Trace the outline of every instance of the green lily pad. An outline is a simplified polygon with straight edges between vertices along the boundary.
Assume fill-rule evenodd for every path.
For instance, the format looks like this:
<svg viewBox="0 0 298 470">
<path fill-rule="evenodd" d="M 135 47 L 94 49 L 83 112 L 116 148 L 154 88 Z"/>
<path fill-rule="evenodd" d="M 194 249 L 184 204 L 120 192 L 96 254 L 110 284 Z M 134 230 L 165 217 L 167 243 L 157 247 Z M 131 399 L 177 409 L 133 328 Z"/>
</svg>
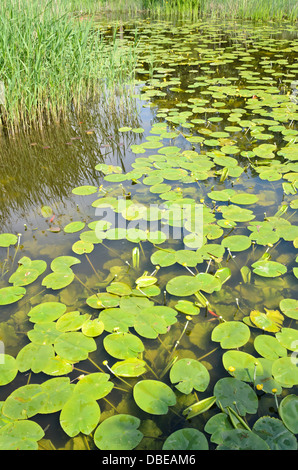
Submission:
<svg viewBox="0 0 298 470">
<path fill-rule="evenodd" d="M 28 313 L 29 318 L 30 316 L 30 321 L 36 323 L 48 323 L 56 320 L 65 313 L 66 309 L 67 308 L 65 304 L 58 302 L 44 302 L 33 307 Z"/>
<path fill-rule="evenodd" d="M 183 276 L 178 276 L 172 279 L 167 283 L 166 288 L 167 292 L 172 295 L 182 297 L 188 296 L 192 295 L 199 290 L 201 284 L 199 278 L 185 275 L 181 275 Z"/>
<path fill-rule="evenodd" d="M 13 381 L 16 376 L 18 372 L 18 366 L 16 360 L 13 356 L 6 354 L 0 354 L 0 385 L 2 386 L 7 384 Z"/>
<path fill-rule="evenodd" d="M 254 347 L 259 354 L 265 358 L 271 360 L 275 360 L 281 357 L 287 356 L 287 352 L 286 348 L 281 345 L 275 337 L 267 335 L 258 335 L 254 341 Z"/>
<path fill-rule="evenodd" d="M 36 260 L 32 261 L 29 257 L 23 257 L 18 262 L 19 266 L 15 272 L 10 276 L 9 281 L 11 283 L 15 286 L 24 286 L 30 284 L 36 280 L 46 269 L 47 265 L 45 261 L 41 260 Z"/>
<path fill-rule="evenodd" d="M 144 346 L 141 340 L 136 336 L 132 334 L 128 333 L 115 333 L 108 335 L 104 338 L 103 343 L 105 349 L 110 355 L 119 359 L 127 359 L 140 356 L 138 355 L 144 351 Z"/>
<path fill-rule="evenodd" d="M 229 377 L 224 377 L 217 381 L 214 387 L 214 394 L 218 403 L 225 409 L 229 407 L 233 409 L 242 416 L 245 416 L 247 413 L 252 414 L 256 413 L 258 408 L 258 399 L 256 394 L 250 386 L 244 382 L 235 378 Z"/>
<path fill-rule="evenodd" d="M 245 324 L 239 321 L 228 321 L 217 325 L 212 332 L 211 339 L 216 342 L 220 342 L 221 348 L 225 349 L 236 348 L 240 347 L 247 343 L 250 337 L 250 331 L 249 327 Z"/>
<path fill-rule="evenodd" d="M 52 345 L 39 344 L 33 343 L 29 343 L 22 348 L 19 352 L 16 359 L 18 368 L 21 373 L 30 369 L 35 373 L 41 372 L 47 364 L 50 359 L 54 357 L 55 353 Z"/>
<path fill-rule="evenodd" d="M 294 299 L 282 299 L 280 302 L 279 306 L 281 311 L 288 317 L 293 319 L 298 320 L 298 300 Z"/>
<path fill-rule="evenodd" d="M 184 358 L 177 361 L 171 368 L 169 377 L 172 384 L 178 384 L 174 386 L 181 392 L 185 394 L 191 393 L 193 389 L 197 390 L 202 392 L 206 390 L 209 384 L 210 378 L 209 373 L 205 366 L 195 359 L 190 359 Z"/>
<path fill-rule="evenodd" d="M 290 394 L 285 397 L 281 400 L 279 407 L 279 414 L 282 420 L 285 425 L 294 435 L 298 433 L 298 396 L 294 394 Z"/>
<path fill-rule="evenodd" d="M 282 328 L 281 331 L 276 333 L 276 338 L 281 345 L 285 348 L 291 351 L 297 351 L 298 341 L 298 332 L 296 329 L 292 328 Z"/>
<path fill-rule="evenodd" d="M 106 308 L 101 312 L 99 316 L 99 320 L 103 322 L 105 327 L 105 331 L 112 332 L 116 329 L 119 332 L 128 332 L 129 328 L 134 326 L 135 316 L 133 312 L 128 312 L 124 309 L 120 308 Z"/>
<path fill-rule="evenodd" d="M 296 365 L 296 359 L 292 357 L 282 357 L 273 362 L 272 367 L 272 374 L 275 380 L 283 386 L 281 387 L 290 388 L 294 386 L 298 384 L 298 369 Z"/>
<path fill-rule="evenodd" d="M 253 382 L 255 374 L 261 375 L 263 372 L 263 368 L 259 360 L 251 355 L 243 351 L 229 350 L 224 353 L 222 357 L 223 365 L 226 370 L 237 379 L 246 382 Z"/>
<path fill-rule="evenodd" d="M 46 399 L 41 410 L 40 409 L 39 413 L 44 414 L 54 413 L 62 409 L 64 405 L 72 395 L 74 386 L 70 383 L 70 379 L 67 377 L 58 377 L 47 380 L 41 384 L 42 389 L 46 394 Z"/>
<path fill-rule="evenodd" d="M 39 413 L 43 406 L 44 402 L 46 398 L 46 395 L 41 386 L 37 384 L 28 384 L 18 388 L 11 393 L 7 398 L 4 403 L 2 409 L 2 413 L 6 416 L 12 419 L 17 420 L 26 419 L 31 417 Z"/>
<path fill-rule="evenodd" d="M 0 450 L 16 450 L 20 451 L 25 450 L 25 451 L 30 450 L 30 451 L 38 449 L 38 443 L 44 436 L 44 432 L 41 426 L 35 422 L 28 420 L 22 421 L 16 421 L 7 424 L 0 429 Z"/>
<path fill-rule="evenodd" d="M 75 233 L 80 231 L 85 227 L 85 223 L 81 221 L 76 221 L 68 224 L 64 227 L 64 231 L 67 233 Z"/>
<path fill-rule="evenodd" d="M 297 441 L 295 437 L 285 426 L 281 421 L 275 418 L 267 416 L 263 416 L 254 423 L 252 431 L 264 440 L 268 445 L 271 450 L 297 450 Z"/>
<path fill-rule="evenodd" d="M 266 260 L 262 260 L 256 262 L 252 264 L 253 272 L 258 275 L 264 277 L 278 277 L 286 273 L 288 268 L 284 265 L 280 263 L 274 261 Z"/>
<path fill-rule="evenodd" d="M 245 193 L 235 193 L 231 198 L 231 202 L 235 204 L 246 205 L 255 204 L 258 200 L 259 199 L 257 195 L 253 194 Z"/>
<path fill-rule="evenodd" d="M 0 305 L 8 305 L 16 302 L 22 298 L 25 294 L 27 290 L 23 287 L 15 286 L 10 286 L 12 287 L 8 287 L 2 288 L 0 290 Z"/>
<path fill-rule="evenodd" d="M 86 299 L 86 303 L 91 307 L 95 309 L 100 309 L 117 307 L 119 305 L 120 301 L 120 297 L 116 295 L 109 293 L 101 292 L 103 293 L 94 294 L 89 297 Z"/>
<path fill-rule="evenodd" d="M 234 430 L 225 431 L 221 432 L 222 444 L 218 445 L 217 450 L 231 450 L 229 451 L 238 450 L 271 450 L 268 444 L 254 432 L 244 429 L 232 429 Z"/>
<path fill-rule="evenodd" d="M 250 238 L 244 235 L 233 235 L 223 239 L 222 244 L 225 248 L 227 248 L 232 252 L 237 252 L 244 251 L 250 247 L 251 246 L 251 242 Z"/>
<path fill-rule="evenodd" d="M 86 320 L 82 325 L 81 331 L 85 336 L 92 337 L 100 336 L 103 333 L 104 329 L 104 324 L 100 319 L 96 318 L 92 320 L 90 319 Z"/>
<path fill-rule="evenodd" d="M 3 233 L 1 234 L 0 235 L 0 247 L 8 247 L 17 243 L 18 239 L 18 238 L 15 234 L 7 233 Z"/>
<path fill-rule="evenodd" d="M 132 294 L 131 293 L 131 287 L 127 284 L 123 282 L 112 282 L 106 289 L 108 293 L 120 296 L 124 296 Z"/>
<path fill-rule="evenodd" d="M 79 311 L 73 311 L 65 313 L 63 315 L 59 317 L 56 323 L 56 329 L 62 332 L 73 331 L 75 331 L 81 329 L 84 322 L 90 318 L 90 314 L 82 314 L 81 315 Z"/>
<path fill-rule="evenodd" d="M 98 191 L 98 187 L 91 185 L 83 185 L 77 187 L 72 190 L 72 193 L 76 195 L 90 195 L 95 193 Z"/>
<path fill-rule="evenodd" d="M 60 357 L 69 361 L 77 362 L 83 360 L 87 359 L 89 353 L 96 350 L 96 344 L 93 338 L 87 337 L 81 332 L 66 332 L 57 337 L 55 341 L 54 346 L 56 352 Z"/>
<path fill-rule="evenodd" d="M 207 439 L 204 434 L 200 431 L 196 429 L 192 428 L 183 428 L 170 434 L 165 441 L 162 448 L 163 451 L 168 450 L 209 450 L 209 447 Z"/>
<path fill-rule="evenodd" d="M 81 433 L 88 435 L 95 429 L 99 421 L 101 412 L 97 401 L 93 400 L 88 397 L 85 397 L 81 394 L 73 394 L 71 398 L 63 405 L 59 419 L 61 427 L 68 436 L 73 437 Z"/>
<path fill-rule="evenodd" d="M 112 389 L 113 389 L 114 385 L 110 380 L 110 375 L 105 373 L 98 372 L 96 373 L 92 373 L 82 376 L 76 384 L 73 391 L 74 395 L 81 395 L 85 398 L 95 400 L 99 400 L 109 394 Z"/>
<path fill-rule="evenodd" d="M 138 334 L 146 338 L 154 339 L 158 337 L 159 334 L 165 334 L 167 331 L 169 326 L 177 322 L 176 316 L 178 312 L 170 307 L 164 306 L 151 306 L 143 309 L 136 317 L 133 324 L 134 328 Z"/>
<path fill-rule="evenodd" d="M 255 218 L 255 216 L 251 210 L 241 208 L 235 205 L 231 205 L 229 206 L 225 206 L 221 208 L 221 211 L 224 218 L 235 222 L 245 222 L 250 221 Z"/>
<path fill-rule="evenodd" d="M 132 450 L 140 443 L 143 438 L 143 433 L 138 428 L 140 425 L 140 420 L 137 418 L 128 414 L 117 414 L 119 415 L 112 416 L 104 420 L 97 428 L 94 434 L 94 441 L 96 446 L 101 450 Z"/>
<path fill-rule="evenodd" d="M 162 415 L 167 414 L 169 406 L 172 406 L 176 404 L 176 398 L 175 394 L 169 386 L 162 382 L 155 380 L 142 380 L 135 385 L 133 391 L 134 400 L 139 407 L 144 411 L 151 414 L 158 415 Z"/>
<path fill-rule="evenodd" d="M 170 251 L 162 250 L 158 250 L 152 254 L 150 259 L 153 265 L 158 265 L 161 267 L 167 267 L 172 265 L 176 263 L 176 259 L 175 252 L 174 250 Z"/>
<path fill-rule="evenodd" d="M 254 325 L 261 329 L 265 331 L 273 332 L 278 332 L 280 329 L 284 318 L 279 311 L 269 310 L 265 308 L 266 313 L 261 312 L 254 310 L 250 312 L 250 319 Z"/>
<path fill-rule="evenodd" d="M 94 244 L 91 242 L 85 241 L 83 240 L 79 240 L 73 244 L 72 247 L 72 251 L 77 254 L 91 253 L 94 249 Z"/>
<path fill-rule="evenodd" d="M 175 305 L 175 309 L 185 314 L 186 315 L 192 315 L 190 316 L 198 315 L 200 312 L 200 308 L 195 305 L 191 302 L 186 300 L 179 300 Z"/>
<path fill-rule="evenodd" d="M 111 368 L 111 369 L 115 375 L 122 377 L 138 377 L 141 375 L 145 374 L 147 372 L 146 365 L 145 361 L 142 360 L 135 357 L 133 357 L 115 363 Z"/>
</svg>

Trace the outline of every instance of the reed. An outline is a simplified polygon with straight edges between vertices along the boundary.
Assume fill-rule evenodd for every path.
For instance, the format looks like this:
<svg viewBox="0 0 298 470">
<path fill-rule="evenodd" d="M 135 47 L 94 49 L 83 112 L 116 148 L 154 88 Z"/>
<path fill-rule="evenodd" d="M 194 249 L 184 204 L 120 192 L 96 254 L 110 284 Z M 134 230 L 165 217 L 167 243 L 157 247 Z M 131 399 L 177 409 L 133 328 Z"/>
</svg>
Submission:
<svg viewBox="0 0 298 470">
<path fill-rule="evenodd" d="M 4 92 L 1 96 L 0 111 L 2 130 L 8 134 L 38 126 L 41 127 L 50 122 L 58 122 L 66 117 L 70 109 L 80 109 L 91 98 L 105 88 L 119 83 L 128 78 L 133 76 L 135 63 L 135 51 L 133 45 L 123 44 L 116 35 L 108 42 L 92 18 L 74 14 L 73 10 L 79 2 L 71 0 L 75 3 L 66 6 L 61 0 L 40 1 L 36 0 L 3 0 L 0 5 L 0 77 L 1 87 Z"/>
<path fill-rule="evenodd" d="M 144 0 L 143 4 L 150 12 L 161 15 L 173 15 L 178 14 L 184 16 L 203 18 L 211 17 L 219 18 L 242 19 L 273 21 L 285 19 L 292 22 L 298 21 L 298 4 L 297 0 Z"/>
</svg>

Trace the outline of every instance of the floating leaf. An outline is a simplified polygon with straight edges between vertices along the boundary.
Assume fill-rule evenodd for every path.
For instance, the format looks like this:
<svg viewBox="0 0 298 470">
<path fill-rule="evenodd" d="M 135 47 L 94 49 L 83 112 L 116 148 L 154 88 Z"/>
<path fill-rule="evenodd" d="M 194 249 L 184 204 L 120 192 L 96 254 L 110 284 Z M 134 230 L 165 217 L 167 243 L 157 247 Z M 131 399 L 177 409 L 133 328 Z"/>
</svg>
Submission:
<svg viewBox="0 0 298 470">
<path fill-rule="evenodd" d="M 56 352 L 60 357 L 69 361 L 77 362 L 81 360 L 87 359 L 89 353 L 96 350 L 96 344 L 93 338 L 87 337 L 81 332 L 66 332 L 57 337 L 55 341 L 54 346 Z"/>
<path fill-rule="evenodd" d="M 80 231 L 85 227 L 85 223 L 81 221 L 74 221 L 76 222 L 72 222 L 66 225 L 64 228 L 65 233 L 75 233 Z"/>
<path fill-rule="evenodd" d="M 142 380 L 135 385 L 133 391 L 134 400 L 139 407 L 144 411 L 151 414 L 158 415 L 162 415 L 167 414 L 169 405 L 170 406 L 176 405 L 176 397 L 174 393 L 170 387 L 164 383 L 156 380 Z"/>
<path fill-rule="evenodd" d="M 27 257 L 23 257 L 18 261 L 19 266 L 15 272 L 10 276 L 9 281 L 11 283 L 15 286 L 24 286 L 30 284 L 36 280 L 46 269 L 47 265 L 45 261 L 41 260 L 37 260 L 31 261 L 31 259 Z"/>
<path fill-rule="evenodd" d="M 1 234 L 0 235 L 0 247 L 8 247 L 17 243 L 18 239 L 18 238 L 15 234 L 7 233 L 3 233 Z"/>
<path fill-rule="evenodd" d="M 140 425 L 140 420 L 133 416 L 126 414 L 117 414 L 119 415 L 112 416 L 104 420 L 97 428 L 94 434 L 94 441 L 96 446 L 101 450 L 132 450 L 140 443 L 143 438 L 143 433 L 137 429 Z"/>
<path fill-rule="evenodd" d="M 270 450 L 268 444 L 254 432 L 243 429 L 232 429 L 234 430 L 224 431 L 221 433 L 222 443 L 217 448 L 217 450 L 260 450 Z"/>
<path fill-rule="evenodd" d="M 284 425 L 281 420 L 267 416 L 265 416 L 260 418 L 254 423 L 252 431 L 264 440 L 268 445 L 271 450 L 297 450 L 297 441 L 295 437 Z"/>
<path fill-rule="evenodd" d="M 209 450 L 209 447 L 207 439 L 204 434 L 200 431 L 196 429 L 192 428 L 184 428 L 170 434 L 165 441 L 162 448 L 163 451 L 168 450 Z"/>
<path fill-rule="evenodd" d="M 22 298 L 25 294 L 26 293 L 26 289 L 24 287 L 12 286 L 11 287 L 7 287 L 0 289 L 0 305 L 8 305 L 16 302 Z"/>
<path fill-rule="evenodd" d="M 232 252 L 237 252 L 244 251 L 250 247 L 251 245 L 251 241 L 248 236 L 240 235 L 234 235 L 223 239 L 222 244 L 225 248 L 227 248 Z"/>
<path fill-rule="evenodd" d="M 59 418 L 60 424 L 65 433 L 71 437 L 73 437 L 81 433 L 88 435 L 94 430 L 98 423 L 100 418 L 100 408 L 97 401 L 91 399 L 80 394 L 74 394 L 63 406 Z"/>
<path fill-rule="evenodd" d="M 146 363 L 142 360 L 135 357 L 121 361 L 117 362 L 111 367 L 111 369 L 115 375 L 122 377 L 138 377 L 143 374 L 147 372 L 146 365 Z"/>
<path fill-rule="evenodd" d="M 35 373 L 41 372 L 46 366 L 50 359 L 54 357 L 55 354 L 52 346 L 43 344 L 29 343 L 22 348 L 19 352 L 16 359 L 18 368 L 21 373 L 30 369 Z"/>
<path fill-rule="evenodd" d="M 146 338 L 154 339 L 158 337 L 159 334 L 163 334 L 167 333 L 168 327 L 173 324 L 177 322 L 176 316 L 178 312 L 169 307 L 165 306 L 154 306 L 143 309 L 136 317 L 134 321 L 134 328 L 138 334 Z"/>
<path fill-rule="evenodd" d="M 254 377 L 256 374 L 260 375 L 264 372 L 260 361 L 253 356 L 243 351 L 229 350 L 224 353 L 222 359 L 224 368 L 231 374 L 238 379 L 247 382 L 254 382 Z"/>
<path fill-rule="evenodd" d="M 59 317 L 56 323 L 56 329 L 62 332 L 73 331 L 75 331 L 81 329 L 85 321 L 89 319 L 91 315 L 85 314 L 81 315 L 79 311 L 72 311 L 70 312 L 64 313 L 63 315 Z"/>
<path fill-rule="evenodd" d="M 281 418 L 286 427 L 294 434 L 298 434 L 298 397 L 294 394 L 290 394 L 283 398 L 280 403 L 278 411 Z"/>
<path fill-rule="evenodd" d="M 258 275 L 264 277 L 277 277 L 282 275 L 286 273 L 287 271 L 287 267 L 280 263 L 273 261 L 266 260 L 262 260 L 252 264 L 253 272 Z"/>
<path fill-rule="evenodd" d="M 187 315 L 192 315 L 190 316 L 197 315 L 200 313 L 200 308 L 195 305 L 191 302 L 186 300 L 179 300 L 175 305 L 175 309 Z"/>
<path fill-rule="evenodd" d="M 33 421 L 26 420 L 24 421 L 15 421 L 4 426 L 0 430 L 0 450 L 16 450 L 20 451 L 25 450 L 38 450 L 38 443 L 44 436 L 44 432 L 40 425 Z"/>
<path fill-rule="evenodd" d="M 220 403 L 220 406 L 225 409 L 225 408 L 230 407 L 234 410 L 240 414 L 240 416 L 245 416 L 247 413 L 252 414 L 256 413 L 258 408 L 258 399 L 256 394 L 252 388 L 247 384 L 240 380 L 233 378 L 225 377 L 218 380 L 214 387 L 214 394 L 218 403 Z"/>
<path fill-rule="evenodd" d="M 272 374 L 275 380 L 283 386 L 281 387 L 290 388 L 293 386 L 298 384 L 298 369 L 296 365 L 296 357 L 281 357 L 273 362 L 272 367 Z"/>
<path fill-rule="evenodd" d="M 220 342 L 221 347 L 224 349 L 237 348 L 242 346 L 247 343 L 250 337 L 250 330 L 248 326 L 243 323 L 239 321 L 229 321 L 222 323 L 218 324 L 214 329 L 211 336 L 212 341 Z"/>
<path fill-rule="evenodd" d="M 28 384 L 18 388 L 11 393 L 7 398 L 4 403 L 2 409 L 3 414 L 14 420 L 25 419 L 29 418 L 39 413 L 43 406 L 44 402 L 46 398 L 46 395 L 41 386 L 37 384 Z"/>
<path fill-rule="evenodd" d="M 56 320 L 65 313 L 66 309 L 67 308 L 65 304 L 58 302 L 43 302 L 30 309 L 28 313 L 31 322 L 38 323 L 48 323 Z"/>
<path fill-rule="evenodd" d="M 119 359 L 130 359 L 128 358 L 138 357 L 138 355 L 144 351 L 144 346 L 141 340 L 136 336 L 132 334 L 128 333 L 115 333 L 108 335 L 104 338 L 103 343 L 105 349 L 110 355 Z"/>
<path fill-rule="evenodd" d="M 264 313 L 254 310 L 250 312 L 250 319 L 254 325 L 266 331 L 272 332 L 276 332 L 280 330 L 284 318 L 279 311 L 269 310 L 265 308 L 266 313 Z"/>
<path fill-rule="evenodd" d="M 58 377 L 47 380 L 41 384 L 41 386 L 46 395 L 46 399 L 39 413 L 45 414 L 54 413 L 62 409 L 64 405 L 72 395 L 74 386 L 70 383 L 70 379 L 67 377 Z"/>
<path fill-rule="evenodd" d="M 74 395 L 81 395 L 85 398 L 96 400 L 98 400 L 108 395 L 115 385 L 109 380 L 110 376 L 109 374 L 102 373 L 96 372 L 98 373 L 91 373 L 87 375 L 81 376 L 75 386 L 73 391 Z"/>
<path fill-rule="evenodd" d="M 0 356 L 0 385 L 2 386 L 7 384 L 13 381 L 16 376 L 18 372 L 18 366 L 16 360 L 13 356 L 6 354 L 1 353 Z"/>
<path fill-rule="evenodd" d="M 170 371 L 170 379 L 172 384 L 178 384 L 174 386 L 181 392 L 187 394 L 191 393 L 193 389 L 200 391 L 205 391 L 208 386 L 210 379 L 209 373 L 205 366 L 195 359 L 190 359 L 184 358 L 177 361 L 172 367 Z"/>
<path fill-rule="evenodd" d="M 254 341 L 254 346 L 257 352 L 262 356 L 270 360 L 274 360 L 287 355 L 287 351 L 278 341 L 275 337 L 267 335 L 258 335 Z"/>
<path fill-rule="evenodd" d="M 292 318 L 296 320 L 298 320 L 298 300 L 294 299 L 282 299 L 280 302 L 279 306 L 281 310 L 287 317 Z"/>
</svg>

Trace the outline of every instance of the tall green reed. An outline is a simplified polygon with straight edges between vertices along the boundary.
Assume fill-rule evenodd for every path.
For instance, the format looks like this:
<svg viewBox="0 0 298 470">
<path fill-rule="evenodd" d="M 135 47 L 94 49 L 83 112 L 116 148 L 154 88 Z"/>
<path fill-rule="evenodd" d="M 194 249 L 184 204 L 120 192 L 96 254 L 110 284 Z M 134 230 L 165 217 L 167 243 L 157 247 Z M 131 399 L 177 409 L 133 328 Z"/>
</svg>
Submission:
<svg viewBox="0 0 298 470">
<path fill-rule="evenodd" d="M 41 127 L 50 122 L 57 122 L 66 117 L 69 109 L 80 109 L 88 99 L 93 98 L 106 87 L 115 85 L 133 76 L 135 64 L 135 46 L 124 44 L 115 35 L 112 41 L 105 40 L 100 28 L 96 26 L 92 18 L 71 14 L 71 8 L 64 6 L 61 0 L 40 1 L 34 0 L 4 0 L 0 5 L 0 77 L 5 93 L 5 101 L 0 106 L 2 129 L 9 134 L 19 130 L 37 126 Z"/>
</svg>

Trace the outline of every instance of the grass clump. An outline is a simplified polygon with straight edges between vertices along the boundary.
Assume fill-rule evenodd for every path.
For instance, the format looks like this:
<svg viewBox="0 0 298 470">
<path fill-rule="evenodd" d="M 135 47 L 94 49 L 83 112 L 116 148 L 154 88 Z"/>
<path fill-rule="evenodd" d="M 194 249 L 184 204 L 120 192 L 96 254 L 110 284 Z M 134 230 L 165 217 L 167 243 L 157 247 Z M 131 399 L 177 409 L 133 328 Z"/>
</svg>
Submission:
<svg viewBox="0 0 298 470">
<path fill-rule="evenodd" d="M 286 19 L 290 21 L 297 21 L 298 17 L 298 4 L 296 0 L 144 0 L 144 7 L 149 9 L 153 12 L 161 14 L 180 14 L 189 16 L 204 17 L 228 18 L 258 20 L 263 20 L 265 21 Z"/>
<path fill-rule="evenodd" d="M 4 0 L 0 5 L 0 79 L 2 92 L 0 105 L 2 128 L 8 134 L 32 127 L 42 127 L 46 123 L 59 121 L 65 117 L 70 109 L 80 109 L 88 99 L 92 98 L 104 88 L 120 82 L 125 78 L 133 75 L 135 60 L 133 46 L 124 46 L 115 35 L 109 42 L 105 40 L 101 31 L 92 20 L 73 13 L 69 5 L 66 8 L 60 0 L 51 0 L 47 3 L 34 0 Z"/>
</svg>

